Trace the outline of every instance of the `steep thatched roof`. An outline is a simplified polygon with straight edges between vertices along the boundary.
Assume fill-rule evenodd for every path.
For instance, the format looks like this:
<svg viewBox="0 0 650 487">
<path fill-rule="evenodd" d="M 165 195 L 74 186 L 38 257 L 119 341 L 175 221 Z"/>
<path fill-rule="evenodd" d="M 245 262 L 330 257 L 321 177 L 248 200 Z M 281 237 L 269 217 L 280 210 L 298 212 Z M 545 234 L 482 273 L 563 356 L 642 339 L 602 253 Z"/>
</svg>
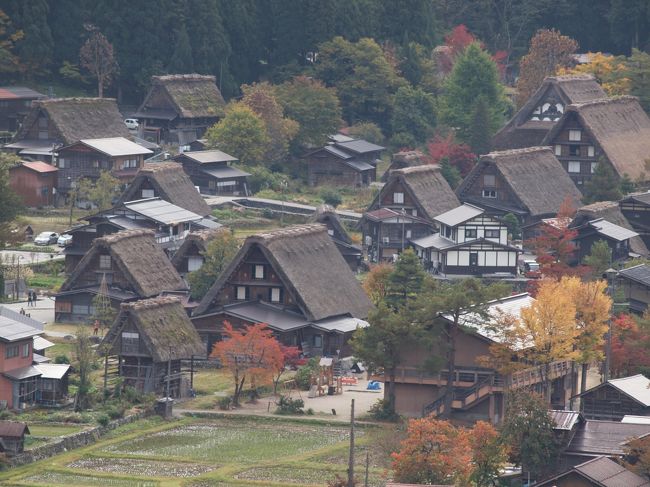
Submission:
<svg viewBox="0 0 650 487">
<path fill-rule="evenodd" d="M 207 76 L 196 74 L 179 74 L 175 75 L 152 76 L 152 90 L 159 88 L 166 92 L 180 117 L 185 118 L 214 117 L 223 115 L 225 102 L 216 84 L 214 76 Z"/>
<path fill-rule="evenodd" d="M 639 179 L 645 181 L 649 179 L 646 161 L 650 160 L 650 119 L 635 97 L 627 96 L 607 98 L 569 105 L 563 117 L 549 133 L 544 141 L 549 144 L 557 135 L 572 114 L 575 114 L 582 125 L 590 134 L 603 151 L 620 177 L 626 174 L 634 180 Z"/>
<path fill-rule="evenodd" d="M 609 222 L 632 231 L 634 230 L 629 222 L 622 213 L 618 202 L 608 201 L 603 201 L 580 207 L 577 211 L 573 221 L 568 225 L 572 228 L 579 227 L 593 220 L 601 218 Z M 649 255 L 650 253 L 647 247 L 640 236 L 635 236 L 630 239 L 630 249 L 635 253 L 645 256 Z"/>
<path fill-rule="evenodd" d="M 556 124 L 552 121 L 531 121 L 531 116 L 536 107 L 547 99 L 554 98 L 565 107 L 573 103 L 581 103 L 591 100 L 603 98 L 607 96 L 596 80 L 592 75 L 568 75 L 547 77 L 542 84 L 526 103 L 514 116 L 493 138 L 492 145 L 495 150 L 501 150 L 539 146 L 551 128 Z"/>
<path fill-rule="evenodd" d="M 380 203 L 383 195 L 392 190 L 393 185 L 399 182 L 409 191 L 419 207 L 418 212 L 421 217 L 432 221 L 435 216 L 459 206 L 460 202 L 444 177 L 437 165 L 421 165 L 392 171 L 385 185 L 369 206 L 368 211 L 372 211 L 381 207 Z"/>
<path fill-rule="evenodd" d="M 197 190 L 189 177 L 184 171 L 181 164 L 174 162 L 159 162 L 157 163 L 145 163 L 129 186 L 120 198 L 120 203 L 142 199 L 141 190 L 143 185 L 148 181 L 155 189 L 158 197 L 175 205 L 205 217 L 211 213 L 211 209 Z"/>
<path fill-rule="evenodd" d="M 532 217 L 556 214 L 565 198 L 569 197 L 577 207 L 580 203 L 581 194 L 549 147 L 533 147 L 524 149 L 517 149 L 495 152 L 482 156 L 477 164 L 457 189 L 457 194 L 463 199 L 478 175 L 482 173 L 488 165 L 495 165 L 512 191 Z"/>
<path fill-rule="evenodd" d="M 352 240 L 346 230 L 341 223 L 339 218 L 335 210 L 331 205 L 323 204 L 316 208 L 316 209 L 309 219 L 309 223 L 320 223 L 325 225 L 333 231 L 333 237 L 347 244 L 352 244 Z"/>
<path fill-rule="evenodd" d="M 249 236 L 235 258 L 211 288 L 196 309 L 194 315 L 202 315 L 210 308 L 230 276 L 235 271 L 252 247 L 258 247 L 265 255 L 289 291 L 294 295 L 301 310 L 309 320 L 319 320 L 333 316 L 348 315 L 357 318 L 365 319 L 372 308 L 372 304 L 327 232 L 327 228 L 319 223 L 294 226 Z"/>
<path fill-rule="evenodd" d="M 185 238 L 181 246 L 174 254 L 172 258 L 172 264 L 177 268 L 182 262 L 182 260 L 191 249 L 196 246 L 199 252 L 205 252 L 210 241 L 222 232 L 231 232 L 227 227 L 219 227 L 221 228 L 195 231 L 190 232 Z"/>
<path fill-rule="evenodd" d="M 164 296 L 121 304 L 120 312 L 103 341 L 112 346 L 114 352 L 118 352 L 119 343 L 117 339 L 128 323 L 132 323 L 137 329 L 147 349 L 155 362 L 164 362 L 170 360 L 189 359 L 193 356 L 204 356 L 206 352 L 205 347 L 178 297 Z"/>
<path fill-rule="evenodd" d="M 37 100 L 32 103 L 32 107 L 16 137 L 19 140 L 25 138 L 30 128 L 38 122 L 38 118 L 41 113 L 45 114 L 51 123 L 59 134 L 59 142 L 66 145 L 74 143 L 82 139 L 92 139 L 114 137 L 131 137 L 123 121 L 115 99 L 105 98 L 56 98 L 58 99 Z"/>
<path fill-rule="evenodd" d="M 381 177 L 381 182 L 386 182 L 390 174 L 393 170 L 409 167 L 418 166 L 424 164 L 424 154 L 418 150 L 407 150 L 394 153 L 392 156 L 390 165 Z"/>
<path fill-rule="evenodd" d="M 115 264 L 124 275 L 128 281 L 129 288 L 141 297 L 155 297 L 163 291 L 182 290 L 188 289 L 162 249 L 155 242 L 153 232 L 148 230 L 129 230 L 119 232 L 95 239 L 91 248 L 84 256 L 61 287 L 61 291 L 65 291 L 85 287 L 79 280 L 88 266 L 95 260 L 97 255 L 108 252 Z M 117 286 L 116 282 L 111 286 Z"/>
</svg>

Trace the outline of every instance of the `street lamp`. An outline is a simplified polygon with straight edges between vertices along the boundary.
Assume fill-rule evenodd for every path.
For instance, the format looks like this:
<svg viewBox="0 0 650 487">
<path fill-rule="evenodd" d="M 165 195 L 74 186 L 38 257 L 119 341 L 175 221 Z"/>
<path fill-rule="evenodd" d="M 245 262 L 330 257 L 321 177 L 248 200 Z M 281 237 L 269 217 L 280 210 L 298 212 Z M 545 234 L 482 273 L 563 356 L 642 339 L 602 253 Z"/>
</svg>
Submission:
<svg viewBox="0 0 650 487">
<path fill-rule="evenodd" d="M 604 372 L 603 374 L 604 382 L 608 382 L 610 375 L 612 345 L 612 315 L 613 309 L 612 309 L 609 316 L 608 323 L 608 330 L 606 340 L 606 352 Z M 607 293 L 612 300 L 612 308 L 614 307 L 616 279 L 619 272 L 612 268 L 608 268 L 603 275 L 606 279 L 608 284 L 607 289 Z"/>
</svg>

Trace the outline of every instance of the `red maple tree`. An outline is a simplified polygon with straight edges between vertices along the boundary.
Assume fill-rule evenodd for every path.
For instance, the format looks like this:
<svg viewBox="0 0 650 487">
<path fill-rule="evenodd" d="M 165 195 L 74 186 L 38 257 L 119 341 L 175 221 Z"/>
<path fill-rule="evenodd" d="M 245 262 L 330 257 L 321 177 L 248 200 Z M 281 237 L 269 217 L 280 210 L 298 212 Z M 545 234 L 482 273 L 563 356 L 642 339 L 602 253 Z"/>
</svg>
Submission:
<svg viewBox="0 0 650 487">
<path fill-rule="evenodd" d="M 428 164 L 441 164 L 444 159 L 452 166 L 457 168 L 461 175 L 461 177 L 465 177 L 475 165 L 477 158 L 468 145 L 460 143 L 456 143 L 452 134 L 444 138 L 438 135 L 427 144 L 427 154 L 423 161 Z"/>
<path fill-rule="evenodd" d="M 648 347 L 650 344 L 650 337 L 647 332 L 640 327 L 634 317 L 628 314 L 621 314 L 612 320 L 612 326 L 611 360 L 610 365 L 612 376 L 617 377 L 621 377 L 633 375 L 639 373 L 640 369 L 650 367 L 650 356 L 648 353 Z"/>
</svg>

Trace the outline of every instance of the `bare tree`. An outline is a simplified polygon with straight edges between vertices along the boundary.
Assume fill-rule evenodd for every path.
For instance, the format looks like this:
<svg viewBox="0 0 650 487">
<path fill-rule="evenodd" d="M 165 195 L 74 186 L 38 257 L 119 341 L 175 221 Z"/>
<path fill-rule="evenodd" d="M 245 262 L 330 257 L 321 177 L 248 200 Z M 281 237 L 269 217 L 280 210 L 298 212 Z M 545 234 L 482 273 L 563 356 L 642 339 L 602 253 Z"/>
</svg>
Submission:
<svg viewBox="0 0 650 487">
<path fill-rule="evenodd" d="M 103 94 L 104 86 L 109 86 L 112 79 L 118 72 L 118 66 L 113 47 L 106 37 L 94 26 L 90 25 L 84 26 L 91 34 L 80 50 L 80 57 L 81 65 L 91 73 L 91 75 L 97 79 L 98 87 L 98 97 L 102 98 Z"/>
</svg>

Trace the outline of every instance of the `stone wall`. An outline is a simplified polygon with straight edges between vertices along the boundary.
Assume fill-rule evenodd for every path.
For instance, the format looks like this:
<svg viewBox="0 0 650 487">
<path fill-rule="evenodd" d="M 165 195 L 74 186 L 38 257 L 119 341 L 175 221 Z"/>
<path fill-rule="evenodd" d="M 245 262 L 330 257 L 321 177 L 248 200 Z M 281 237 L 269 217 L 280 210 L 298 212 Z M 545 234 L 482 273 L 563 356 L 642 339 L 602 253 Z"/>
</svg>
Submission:
<svg viewBox="0 0 650 487">
<path fill-rule="evenodd" d="M 14 467 L 27 464 L 54 456 L 67 451 L 92 444 L 99 440 L 104 434 L 120 426 L 133 422 L 146 416 L 148 413 L 142 412 L 111 421 L 105 426 L 98 426 L 68 435 L 59 437 L 52 442 L 46 444 L 24 452 L 9 459 L 11 466 Z"/>
</svg>

